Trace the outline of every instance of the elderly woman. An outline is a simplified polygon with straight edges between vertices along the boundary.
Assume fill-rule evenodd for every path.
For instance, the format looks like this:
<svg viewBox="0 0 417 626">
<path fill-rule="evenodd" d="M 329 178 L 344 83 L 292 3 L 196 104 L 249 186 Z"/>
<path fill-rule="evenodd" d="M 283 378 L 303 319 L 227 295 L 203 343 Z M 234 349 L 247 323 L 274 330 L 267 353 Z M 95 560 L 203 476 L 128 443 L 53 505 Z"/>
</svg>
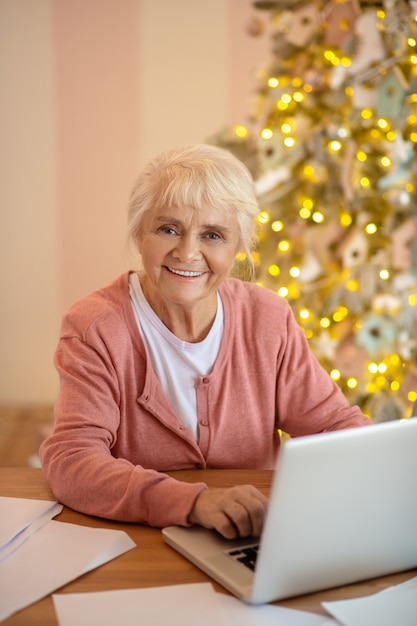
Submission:
<svg viewBox="0 0 417 626">
<path fill-rule="evenodd" d="M 75 304 L 65 316 L 54 362 L 61 378 L 53 433 L 41 446 L 42 467 L 56 497 L 66 505 L 85 513 L 117 520 L 144 523 L 156 526 L 197 524 L 216 529 L 226 537 L 257 535 L 261 531 L 267 504 L 266 498 L 251 485 L 209 490 L 203 482 L 190 484 L 168 476 L 165 471 L 192 468 L 273 468 L 280 445 L 279 428 L 293 437 L 362 425 L 370 422 L 356 407 L 350 407 L 341 392 L 313 356 L 287 302 L 266 288 L 229 277 L 239 251 L 250 259 L 258 207 L 251 176 L 243 164 L 228 152 L 206 144 L 170 150 L 147 165 L 134 187 L 129 208 L 129 235 L 141 258 L 141 270 L 128 272 Z"/>
</svg>

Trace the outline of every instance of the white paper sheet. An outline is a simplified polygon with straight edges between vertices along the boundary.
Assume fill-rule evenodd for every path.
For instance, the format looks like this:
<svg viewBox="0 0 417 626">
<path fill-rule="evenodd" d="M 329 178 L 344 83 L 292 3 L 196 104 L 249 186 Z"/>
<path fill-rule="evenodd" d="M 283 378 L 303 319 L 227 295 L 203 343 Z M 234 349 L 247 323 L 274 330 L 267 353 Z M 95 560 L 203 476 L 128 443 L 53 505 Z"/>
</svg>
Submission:
<svg viewBox="0 0 417 626">
<path fill-rule="evenodd" d="M 229 626 L 337 626 L 340 624 L 332 618 L 317 614 L 268 604 L 257 606 L 252 606 L 245 604 L 234 597 L 223 594 L 217 594 L 222 597 L 220 602 L 228 621 Z"/>
<path fill-rule="evenodd" d="M 104 592 L 73 594 L 58 594 L 52 596 L 58 620 L 60 626 L 90 626 L 95 623 L 104 626 L 137 626 L 141 624 L 148 626 L 228 626 L 211 583 L 197 583 L 193 584 L 139 589 L 116 590 Z"/>
<path fill-rule="evenodd" d="M 0 563 L 0 621 L 21 609 L 49 594 L 70 581 L 133 548 L 135 544 L 124 531 L 86 527 L 57 521 L 49 521 L 46 525 L 33 534 L 12 554 Z"/>
<path fill-rule="evenodd" d="M 4 547 L 18 535 L 39 518 L 51 519 L 61 511 L 63 507 L 52 501 L 26 499 L 0 496 L 0 550 Z"/>
<path fill-rule="evenodd" d="M 0 562 L 6 558 L 19 547 L 34 533 L 62 511 L 63 505 L 57 503 L 52 501 L 41 501 L 16 498 L 10 498 L 0 497 Z"/>
<path fill-rule="evenodd" d="M 270 605 L 250 606 L 226 594 L 216 593 L 210 583 L 191 584 L 137 589 L 117 590 L 94 593 L 66 594 L 56 594 L 52 596 L 58 620 L 60 626 L 90 626 L 95 623 L 104 626 L 136 626 L 140 623 L 149 626 L 207 626 L 332 626 L 338 624 L 332 618 Z"/>
<path fill-rule="evenodd" d="M 417 626 L 417 577 L 405 582 L 405 583 L 391 587 L 375 594 L 368 596 L 349 600 L 329 602 L 323 602 L 322 605 L 325 609 L 345 626 L 361 626 L 365 625 L 392 626 Z"/>
</svg>

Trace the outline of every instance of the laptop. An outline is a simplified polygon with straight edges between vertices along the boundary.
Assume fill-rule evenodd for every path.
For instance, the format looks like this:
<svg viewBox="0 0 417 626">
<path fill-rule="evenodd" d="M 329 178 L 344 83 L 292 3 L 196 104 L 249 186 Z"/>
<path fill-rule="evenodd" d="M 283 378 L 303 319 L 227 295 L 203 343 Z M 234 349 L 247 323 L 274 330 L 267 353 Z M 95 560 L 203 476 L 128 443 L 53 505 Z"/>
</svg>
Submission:
<svg viewBox="0 0 417 626">
<path fill-rule="evenodd" d="M 282 444 L 273 478 L 267 515 L 261 538 L 226 540 L 215 531 L 196 526 L 189 528 L 170 526 L 161 530 L 164 540 L 234 595 L 250 604 L 266 603 L 417 567 L 417 419 L 412 418 L 339 431 L 290 439 Z M 256 554 L 256 565 L 249 563 Z M 247 547 L 249 556 L 244 555 Z"/>
</svg>

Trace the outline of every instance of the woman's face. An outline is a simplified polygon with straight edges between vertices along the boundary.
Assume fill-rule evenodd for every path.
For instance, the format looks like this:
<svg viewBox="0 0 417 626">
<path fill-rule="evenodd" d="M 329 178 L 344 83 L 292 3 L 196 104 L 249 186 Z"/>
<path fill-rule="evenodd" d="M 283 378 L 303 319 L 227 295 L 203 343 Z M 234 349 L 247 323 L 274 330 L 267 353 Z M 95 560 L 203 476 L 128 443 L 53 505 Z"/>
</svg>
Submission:
<svg viewBox="0 0 417 626">
<path fill-rule="evenodd" d="M 237 221 L 233 212 L 228 213 L 215 208 L 200 210 L 187 207 L 158 207 L 149 210 L 143 215 L 138 242 L 138 247 L 141 254 L 145 275 L 146 295 L 150 303 L 163 301 L 165 306 L 176 305 L 188 308 L 201 303 L 211 296 L 230 273 L 239 245 L 239 231 Z"/>
</svg>

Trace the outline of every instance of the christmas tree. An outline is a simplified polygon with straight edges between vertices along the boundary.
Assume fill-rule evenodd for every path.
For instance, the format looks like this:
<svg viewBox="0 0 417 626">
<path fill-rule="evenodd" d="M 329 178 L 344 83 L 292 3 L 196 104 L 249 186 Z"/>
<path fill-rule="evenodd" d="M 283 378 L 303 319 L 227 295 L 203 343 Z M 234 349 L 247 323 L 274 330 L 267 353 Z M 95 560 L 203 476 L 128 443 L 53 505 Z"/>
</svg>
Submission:
<svg viewBox="0 0 417 626">
<path fill-rule="evenodd" d="M 417 2 L 390 0 L 379 2 L 282 0 L 273 2 L 253 2 L 254 15 L 247 33 L 261 37 L 269 30 L 271 41 L 271 63 L 259 69 L 252 110 L 242 126 L 220 132 L 212 141 L 231 150 L 248 165 L 255 179 L 260 206 L 258 248 L 254 253 L 258 282 L 288 300 L 317 358 L 340 386 L 348 399 L 377 421 L 408 417 L 417 394 Z"/>
</svg>

